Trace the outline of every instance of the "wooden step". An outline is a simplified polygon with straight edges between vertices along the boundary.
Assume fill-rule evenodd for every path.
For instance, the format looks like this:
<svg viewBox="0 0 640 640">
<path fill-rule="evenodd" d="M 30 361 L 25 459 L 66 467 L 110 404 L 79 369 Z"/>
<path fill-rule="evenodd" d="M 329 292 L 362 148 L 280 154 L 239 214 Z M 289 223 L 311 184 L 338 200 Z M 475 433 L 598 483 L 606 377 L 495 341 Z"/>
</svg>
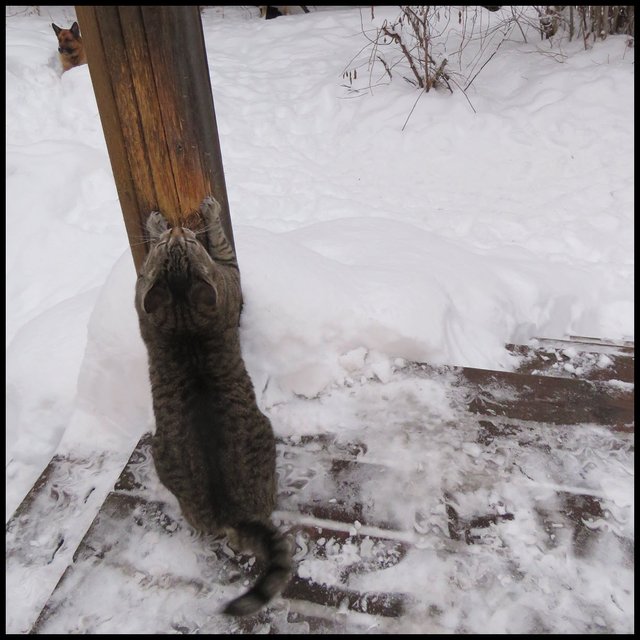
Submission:
<svg viewBox="0 0 640 640">
<path fill-rule="evenodd" d="M 6 525 L 6 584 L 8 593 L 20 594 L 21 602 L 18 613 L 8 609 L 7 616 L 13 632 L 27 633 L 71 560 L 74 553 L 105 499 L 106 493 L 100 489 L 105 483 L 104 478 L 117 478 L 127 459 L 125 455 L 108 452 L 96 452 L 91 458 L 68 454 L 54 456 Z M 31 585 L 27 591 L 22 587 L 25 583 Z"/>
<path fill-rule="evenodd" d="M 258 615 L 234 620 L 218 614 L 221 606 L 249 586 L 260 569 L 251 556 L 235 555 L 224 541 L 196 535 L 183 519 L 175 500 L 157 479 L 150 453 L 150 435 L 142 437 L 90 525 L 78 532 L 69 513 L 92 510 L 89 476 L 101 466 L 97 462 L 54 459 L 7 526 L 7 585 L 30 571 L 39 571 L 48 578 L 50 595 L 30 631 L 34 633 L 259 633 L 332 633 L 395 632 L 427 620 L 427 629 L 452 632 L 446 612 L 429 600 L 428 591 L 385 578 L 423 565 L 427 576 L 450 555 L 471 566 L 481 557 L 519 581 L 526 572 L 512 546 L 524 522 L 538 542 L 537 554 L 568 553 L 587 562 L 603 543 L 616 550 L 610 571 L 624 572 L 633 566 L 633 536 L 626 524 L 628 511 L 615 492 L 591 488 L 580 469 L 600 464 L 610 470 L 613 484 L 623 482 L 633 470 L 633 382 L 625 359 L 633 360 L 632 344 L 590 344 L 587 351 L 568 351 L 572 363 L 583 353 L 605 354 L 614 364 L 599 360 L 620 385 L 597 376 L 590 379 L 545 373 L 544 367 L 530 363 L 567 348 L 547 345 L 519 350 L 524 364 L 521 372 L 503 372 L 412 363 L 393 374 L 399 378 L 442 380 L 459 420 L 440 424 L 411 424 L 407 431 L 442 448 L 451 463 L 474 468 L 460 483 L 442 476 L 439 494 L 420 494 L 419 486 L 436 486 L 428 465 L 409 468 L 394 456 L 369 447 L 366 424 L 350 438 L 331 432 L 278 439 L 279 501 L 275 517 L 292 541 L 296 571 L 284 594 Z M 53 514 L 45 534 L 31 513 Z M 605 632 L 624 632 L 624 624 L 605 621 Z M 51 565 L 66 561 L 66 569 L 51 573 Z M 41 552 L 34 554 L 30 542 L 39 538 Z M 525 495 L 528 503 L 513 503 L 513 495 Z M 553 363 L 565 362 L 560 351 Z M 310 411 L 320 400 L 309 400 Z"/>
<path fill-rule="evenodd" d="M 507 349 L 522 358 L 522 363 L 516 372 L 520 373 L 555 377 L 576 378 L 595 381 L 617 381 L 634 384 L 634 351 L 632 346 L 598 342 L 593 343 L 552 340 L 536 340 L 533 345 L 520 345 L 508 344 Z"/>
</svg>

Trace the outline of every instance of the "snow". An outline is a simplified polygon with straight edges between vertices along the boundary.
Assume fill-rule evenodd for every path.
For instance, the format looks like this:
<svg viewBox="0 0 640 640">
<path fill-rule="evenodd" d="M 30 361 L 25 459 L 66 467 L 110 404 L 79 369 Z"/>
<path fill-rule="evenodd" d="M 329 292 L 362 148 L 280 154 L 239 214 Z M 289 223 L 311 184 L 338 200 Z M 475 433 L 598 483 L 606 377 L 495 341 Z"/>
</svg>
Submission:
<svg viewBox="0 0 640 640">
<path fill-rule="evenodd" d="M 513 369 L 516 360 L 503 347 L 539 336 L 562 338 L 571 334 L 633 340 L 633 52 L 623 36 L 612 36 L 585 51 L 581 42 L 542 41 L 533 33 L 525 44 L 517 28 L 466 92 L 431 92 L 416 102 L 417 93 L 400 78 L 357 93 L 345 86 L 342 72 L 367 60 L 360 22 L 370 29 L 370 11 L 337 6 L 262 22 L 255 7 L 209 7 L 202 16 L 236 246 L 241 268 L 245 304 L 241 324 L 243 352 L 261 403 L 281 437 L 351 429 L 360 417 L 346 392 L 355 388 L 363 405 L 410 422 L 412 413 L 445 421 L 454 417 L 443 387 L 430 380 L 398 380 L 393 373 L 404 360 L 499 369 Z M 146 360 L 133 305 L 134 270 L 87 65 L 60 74 L 51 22 L 68 27 L 75 18 L 72 7 L 41 7 L 35 12 L 26 7 L 6 7 L 6 229 L 7 520 L 55 453 L 112 451 L 116 470 L 152 423 Z M 499 617 L 488 619 L 473 608 L 466 624 L 496 632 L 526 631 L 532 616 L 552 605 L 553 593 L 538 602 L 515 586 Z M 407 456 L 406 442 L 371 428 L 368 457 L 390 459 L 394 453 L 406 468 L 430 468 L 442 479 L 461 473 L 447 466 L 448 448 Z M 625 533 L 633 538 L 632 491 L 619 475 L 590 474 L 589 487 L 617 496 Z M 443 612 L 443 628 L 455 629 L 467 601 L 451 606 L 437 579 L 429 587 Z M 583 593 L 602 576 L 593 567 L 567 565 Z M 304 569 L 331 584 L 337 568 L 308 557 Z M 512 522 L 513 536 L 527 553 L 523 522 Z M 375 7 L 376 23 L 396 15 L 397 7 Z M 468 442 L 463 452 L 470 464 L 480 453 Z M 421 581 L 397 566 L 398 580 Z M 621 603 L 615 611 L 619 630 L 629 630 L 620 614 Z M 538 555 L 526 564 L 557 561 Z M 305 398 L 325 398 L 314 410 Z M 501 487 L 516 502 L 517 487 Z M 474 571 L 488 571 L 479 555 Z M 366 89 L 368 74 L 362 71 L 359 89 Z M 395 510 L 393 496 L 380 496 Z M 603 354 L 596 366 L 611 366 Z M 491 597 L 505 593 L 495 583 Z M 533 572 L 544 582 L 543 566 Z M 383 578 L 393 582 L 393 568 Z"/>
</svg>

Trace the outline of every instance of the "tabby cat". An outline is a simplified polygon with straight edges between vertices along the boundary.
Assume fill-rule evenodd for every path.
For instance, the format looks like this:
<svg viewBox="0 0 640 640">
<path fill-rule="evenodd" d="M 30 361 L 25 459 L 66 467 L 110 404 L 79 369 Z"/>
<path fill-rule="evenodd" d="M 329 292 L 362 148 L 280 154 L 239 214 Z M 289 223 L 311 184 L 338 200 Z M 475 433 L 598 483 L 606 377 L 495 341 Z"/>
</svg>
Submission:
<svg viewBox="0 0 640 640">
<path fill-rule="evenodd" d="M 142 336 L 147 347 L 156 427 L 152 448 L 154 462 L 160 480 L 178 499 L 183 514 L 192 527 L 205 532 L 227 534 L 233 544 L 249 549 L 267 560 L 266 571 L 249 591 L 227 605 L 223 612 L 235 615 L 255 613 L 286 586 L 292 569 L 289 544 L 270 520 L 276 499 L 275 441 L 270 421 L 257 407 L 254 389 L 241 355 L 238 326 L 242 303 L 239 269 L 234 251 L 224 234 L 220 219 L 220 205 L 209 196 L 200 207 L 206 226 L 203 243 L 189 228 L 171 227 L 159 212 L 151 213 L 146 223 L 151 246 L 137 282 L 135 302 Z"/>
</svg>

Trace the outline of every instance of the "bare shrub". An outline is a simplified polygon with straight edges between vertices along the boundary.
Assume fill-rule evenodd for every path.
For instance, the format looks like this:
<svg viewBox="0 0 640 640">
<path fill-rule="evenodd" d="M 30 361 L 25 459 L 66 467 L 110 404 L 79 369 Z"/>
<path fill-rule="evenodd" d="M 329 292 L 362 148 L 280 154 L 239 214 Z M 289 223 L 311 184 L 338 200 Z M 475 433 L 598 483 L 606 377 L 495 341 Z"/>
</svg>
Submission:
<svg viewBox="0 0 640 640">
<path fill-rule="evenodd" d="M 630 37 L 630 44 L 632 44 L 634 35 L 634 6 L 599 6 L 533 6 L 538 15 L 540 37 L 549 39 L 557 35 L 568 35 L 570 41 L 576 38 L 582 38 L 586 48 L 600 39 L 604 40 L 609 35 L 626 35 Z"/>
<path fill-rule="evenodd" d="M 446 89 L 453 93 L 453 86 L 465 92 L 483 68 L 495 54 L 517 24 L 517 14 L 505 10 L 497 17 L 489 20 L 487 9 L 493 12 L 500 7 L 405 6 L 399 6 L 400 12 L 396 18 L 382 21 L 381 25 L 367 30 L 363 23 L 362 30 L 368 42 L 358 55 L 369 48 L 369 59 L 351 68 L 354 58 L 343 72 L 343 77 L 348 83 L 347 88 L 356 93 L 373 88 L 384 82 L 385 76 L 390 82 L 396 74 L 423 92 L 428 92 L 432 89 Z M 366 66 L 369 73 L 369 83 L 365 88 L 355 86 L 355 80 L 367 75 L 358 72 L 358 67 Z M 383 68 L 378 78 L 373 76 L 377 67 Z M 371 21 L 375 18 L 372 6 Z"/>
</svg>

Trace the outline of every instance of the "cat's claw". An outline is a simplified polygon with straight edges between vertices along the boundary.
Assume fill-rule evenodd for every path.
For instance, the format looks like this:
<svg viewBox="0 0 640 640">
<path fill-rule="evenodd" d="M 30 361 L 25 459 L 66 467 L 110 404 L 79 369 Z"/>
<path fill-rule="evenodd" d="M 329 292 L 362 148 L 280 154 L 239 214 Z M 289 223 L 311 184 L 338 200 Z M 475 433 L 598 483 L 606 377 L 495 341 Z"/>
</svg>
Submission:
<svg viewBox="0 0 640 640">
<path fill-rule="evenodd" d="M 146 227 L 150 237 L 152 240 L 156 240 L 161 234 L 169 228 L 168 222 L 162 214 L 158 211 L 154 211 L 149 214 L 146 223 Z"/>
<path fill-rule="evenodd" d="M 201 205 L 200 206 L 200 210 L 205 220 L 210 221 L 220 220 L 221 209 L 220 205 L 216 199 L 209 195 L 210 196 L 205 197 Z"/>
</svg>

